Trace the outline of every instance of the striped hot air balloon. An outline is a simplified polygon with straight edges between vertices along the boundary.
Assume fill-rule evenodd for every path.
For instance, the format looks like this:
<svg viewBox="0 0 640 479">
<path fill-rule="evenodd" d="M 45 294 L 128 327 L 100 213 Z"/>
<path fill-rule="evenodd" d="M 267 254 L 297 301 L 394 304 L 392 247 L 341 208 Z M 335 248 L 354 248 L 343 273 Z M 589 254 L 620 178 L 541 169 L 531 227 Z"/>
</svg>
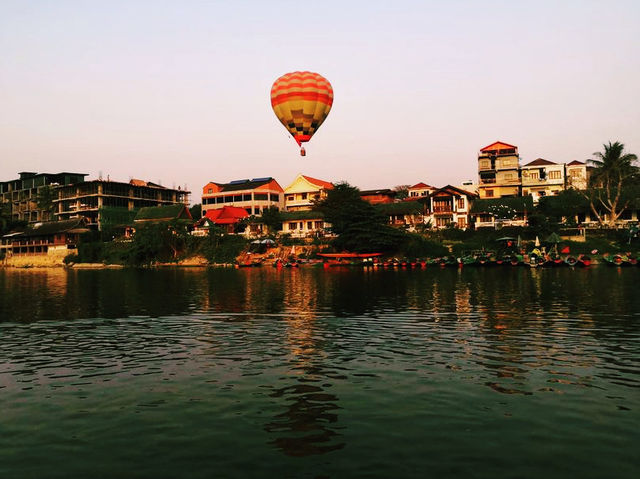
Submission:
<svg viewBox="0 0 640 479">
<path fill-rule="evenodd" d="M 275 81 L 271 89 L 271 101 L 272 107 L 277 117 L 293 137 L 301 148 L 301 155 L 305 156 L 305 151 L 301 143 L 308 142 L 326 118 L 331 108 L 333 101 L 333 89 L 328 80 L 316 73 L 304 71 L 288 73 L 282 76 Z"/>
</svg>

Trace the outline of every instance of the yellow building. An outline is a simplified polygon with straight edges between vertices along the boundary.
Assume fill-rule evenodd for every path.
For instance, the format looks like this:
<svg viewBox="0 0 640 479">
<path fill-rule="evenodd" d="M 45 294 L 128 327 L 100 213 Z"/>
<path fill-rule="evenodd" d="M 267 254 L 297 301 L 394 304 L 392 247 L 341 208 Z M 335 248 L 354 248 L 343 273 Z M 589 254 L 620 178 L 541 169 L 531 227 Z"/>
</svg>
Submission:
<svg viewBox="0 0 640 479">
<path fill-rule="evenodd" d="M 311 209 L 314 201 L 325 199 L 328 190 L 333 189 L 333 184 L 329 182 L 313 178 L 305 175 L 299 174 L 289 186 L 284 189 L 285 207 L 285 211 L 303 211 Z"/>
<path fill-rule="evenodd" d="M 478 164 L 479 180 L 478 191 L 481 198 L 517 197 L 521 195 L 521 183 L 519 171 L 520 168 L 518 150 L 517 146 L 511 145 L 503 142 L 497 141 L 481 149 L 478 156 Z"/>
</svg>

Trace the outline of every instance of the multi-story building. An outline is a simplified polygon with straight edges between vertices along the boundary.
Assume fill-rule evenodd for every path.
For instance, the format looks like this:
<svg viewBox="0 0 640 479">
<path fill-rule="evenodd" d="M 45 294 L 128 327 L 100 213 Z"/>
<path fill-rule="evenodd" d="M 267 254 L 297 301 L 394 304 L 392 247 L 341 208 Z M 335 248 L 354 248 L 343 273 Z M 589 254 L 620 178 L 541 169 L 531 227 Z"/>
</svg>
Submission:
<svg viewBox="0 0 640 479">
<path fill-rule="evenodd" d="M 521 192 L 521 182 L 519 172 L 520 168 L 518 150 L 517 146 L 498 141 L 491 144 L 481 149 L 478 156 L 478 162 L 479 182 L 478 189 L 480 198 L 486 198 L 511 197 L 520 196 Z"/>
<path fill-rule="evenodd" d="M 408 197 L 413 199 L 417 197 L 426 197 L 432 192 L 436 190 L 436 188 L 427 184 L 420 182 L 408 188 Z"/>
<path fill-rule="evenodd" d="M 587 189 L 590 173 L 594 168 L 581 161 L 574 160 L 566 165 L 566 187 L 581 190 Z"/>
<path fill-rule="evenodd" d="M 557 194 L 565 189 L 565 165 L 556 163 L 540 158 L 525 164 L 521 168 L 522 196 L 532 196 L 534 203 L 537 203 L 540 197 L 553 195 Z"/>
<path fill-rule="evenodd" d="M 302 211 L 311 209 L 314 201 L 318 201 L 324 199 L 327 195 L 328 190 L 332 190 L 334 186 L 332 183 L 307 176 L 299 174 L 289 186 L 284 189 L 285 205 L 286 211 Z"/>
<path fill-rule="evenodd" d="M 284 209 L 284 194 L 283 190 L 276 180 L 270 177 L 238 180 L 225 183 L 210 182 L 203 187 L 202 198 L 202 216 L 206 216 L 206 211 L 221 208 L 225 206 L 232 206 L 244 208 L 249 215 L 260 216 L 264 210 L 274 206 L 280 210 Z"/>
<path fill-rule="evenodd" d="M 0 182 L 0 202 L 10 204 L 11 219 L 15 221 L 39 222 L 53 219 L 52 212 L 38 207 L 38 198 L 46 188 L 53 188 L 80 183 L 84 181 L 86 174 L 64 172 L 53 174 L 48 173 L 20 172 L 18 179 L 4 182 Z M 52 192 L 52 200 L 57 193 Z"/>
<path fill-rule="evenodd" d="M 434 227 L 439 228 L 444 228 L 450 225 L 454 225 L 459 228 L 465 229 L 469 226 L 470 218 L 471 204 L 478 195 L 475 193 L 458 188 L 451 185 L 448 185 L 433 192 L 429 195 L 429 208 L 430 216 L 426 219 L 432 221 Z"/>
<path fill-rule="evenodd" d="M 170 189 L 154 183 L 133 179 L 126 183 L 100 179 L 91 181 L 87 181 L 56 187 L 57 197 L 54 201 L 55 207 L 55 218 L 61 220 L 80 217 L 86 218 L 88 226 L 101 230 L 105 210 L 110 209 L 133 211 L 143 207 L 164 206 L 175 204 L 181 204 L 188 205 L 190 192 L 182 189 Z"/>
</svg>

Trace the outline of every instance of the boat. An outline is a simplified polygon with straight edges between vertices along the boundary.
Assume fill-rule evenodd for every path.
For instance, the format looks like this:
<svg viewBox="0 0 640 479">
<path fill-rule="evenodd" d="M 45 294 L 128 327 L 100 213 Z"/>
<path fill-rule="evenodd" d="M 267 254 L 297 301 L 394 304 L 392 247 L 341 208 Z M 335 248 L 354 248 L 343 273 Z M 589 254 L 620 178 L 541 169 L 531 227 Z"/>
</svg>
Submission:
<svg viewBox="0 0 640 479">
<path fill-rule="evenodd" d="M 568 266 L 572 266 L 572 267 L 578 264 L 578 260 L 576 257 L 572 256 L 567 256 L 564 261 Z"/>
</svg>

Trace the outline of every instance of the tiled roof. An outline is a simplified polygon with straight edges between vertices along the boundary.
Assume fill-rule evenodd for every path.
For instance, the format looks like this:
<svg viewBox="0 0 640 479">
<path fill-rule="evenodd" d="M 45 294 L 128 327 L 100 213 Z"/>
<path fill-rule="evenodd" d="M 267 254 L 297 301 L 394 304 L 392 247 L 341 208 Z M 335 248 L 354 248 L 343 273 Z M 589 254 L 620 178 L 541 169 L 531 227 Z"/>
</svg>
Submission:
<svg viewBox="0 0 640 479">
<path fill-rule="evenodd" d="M 304 175 L 302 175 L 303 178 L 314 185 L 328 189 L 332 189 L 335 187 L 332 183 L 314 178 Z"/>
<path fill-rule="evenodd" d="M 499 141 L 497 141 L 493 143 L 489 145 L 488 145 L 480 150 L 481 151 L 493 150 L 497 147 L 502 147 L 497 149 L 508 148 L 517 148 L 517 146 L 512 145 Z"/>
<path fill-rule="evenodd" d="M 209 219 L 215 224 L 232 224 L 237 222 L 241 219 L 248 217 L 249 215 L 245 209 L 243 208 L 231 206 L 224 206 L 221 208 L 207 210 L 205 217 Z"/>
<path fill-rule="evenodd" d="M 416 189 L 433 188 L 433 187 L 423 182 L 420 182 L 416 184 L 410 187 L 409 186 L 409 190 Z"/>
<path fill-rule="evenodd" d="M 522 166 L 532 166 L 551 165 L 557 165 L 557 163 L 547 160 L 540 158 L 537 159 L 532 161 Z"/>
<path fill-rule="evenodd" d="M 150 207 L 144 207 L 139 210 L 134 221 L 146 221 L 150 220 L 161 221 L 168 221 L 176 219 L 192 219 L 191 215 L 187 207 L 183 204 L 173 204 L 173 205 Z"/>
<path fill-rule="evenodd" d="M 215 182 L 210 182 L 219 186 L 221 192 L 225 192 L 247 190 L 252 190 L 269 183 L 269 182 L 273 181 L 273 177 L 267 177 L 263 178 L 250 180 L 237 180 L 229 183 L 223 184 Z"/>
<path fill-rule="evenodd" d="M 574 160 L 567 164 L 567 166 L 584 166 L 586 163 L 576 160 Z"/>
<path fill-rule="evenodd" d="M 37 236 L 45 236 L 62 233 L 75 231 L 73 232 L 81 232 L 86 229 L 86 222 L 84 218 L 75 218 L 67 220 L 42 222 L 30 224 L 25 228 L 25 230 L 16 234 L 12 234 L 12 236 L 28 237 Z"/>
</svg>

